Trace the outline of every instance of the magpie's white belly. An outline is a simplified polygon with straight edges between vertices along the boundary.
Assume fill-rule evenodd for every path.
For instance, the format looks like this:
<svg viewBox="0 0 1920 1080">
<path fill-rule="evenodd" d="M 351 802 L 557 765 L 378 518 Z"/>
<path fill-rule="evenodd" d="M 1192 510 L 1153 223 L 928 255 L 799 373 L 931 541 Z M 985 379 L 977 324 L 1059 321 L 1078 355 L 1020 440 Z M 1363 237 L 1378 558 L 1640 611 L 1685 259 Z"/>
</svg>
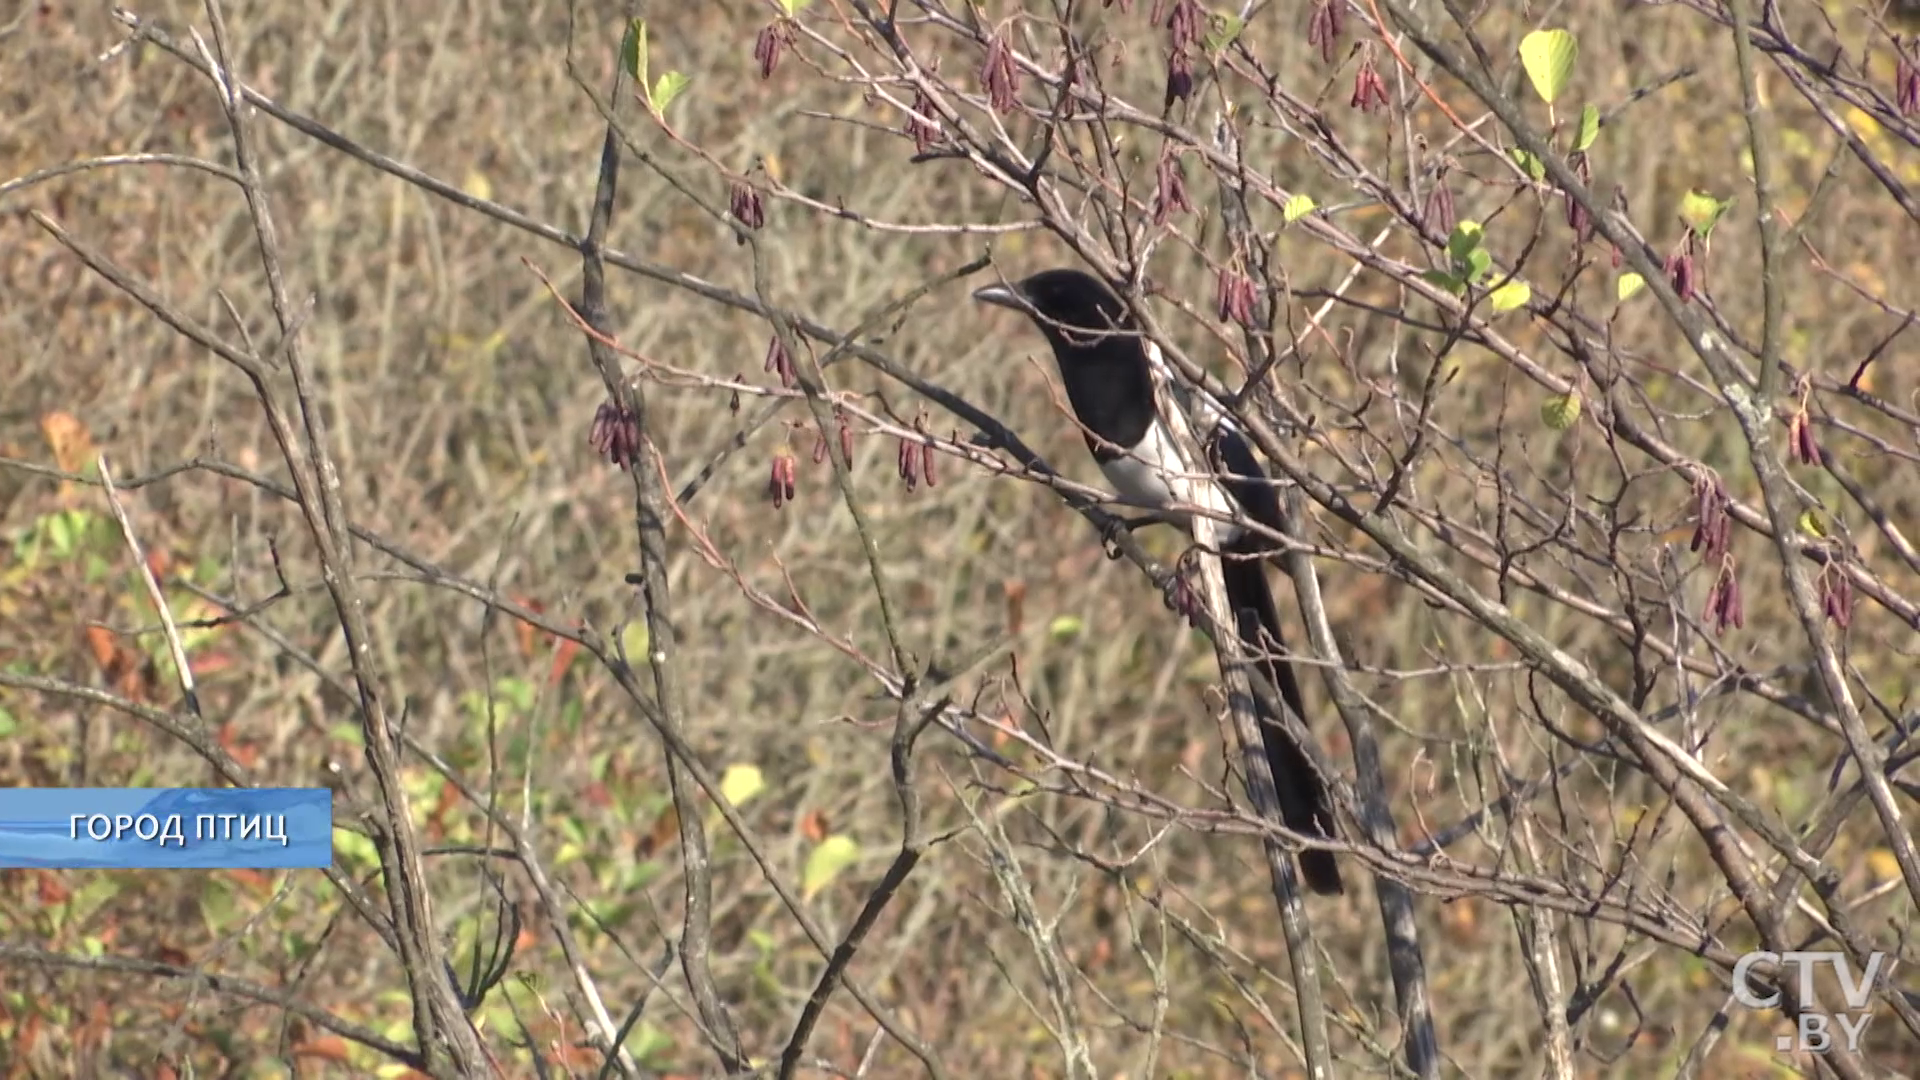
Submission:
<svg viewBox="0 0 1920 1080">
<path fill-rule="evenodd" d="M 1174 439 L 1162 424 L 1155 423 L 1141 442 L 1120 457 L 1101 463 L 1103 473 L 1121 501 L 1152 512 L 1190 534 L 1192 530 L 1192 507 L 1199 506 L 1225 516 L 1233 512 L 1225 491 L 1212 481 L 1188 474 L 1181 465 Z M 1239 530 L 1215 518 L 1221 542 L 1230 541 Z"/>
<path fill-rule="evenodd" d="M 1177 501 L 1160 469 L 1136 457 L 1122 457 L 1102 464 L 1102 471 L 1120 499 L 1136 507 L 1153 510 L 1163 510 Z"/>
</svg>

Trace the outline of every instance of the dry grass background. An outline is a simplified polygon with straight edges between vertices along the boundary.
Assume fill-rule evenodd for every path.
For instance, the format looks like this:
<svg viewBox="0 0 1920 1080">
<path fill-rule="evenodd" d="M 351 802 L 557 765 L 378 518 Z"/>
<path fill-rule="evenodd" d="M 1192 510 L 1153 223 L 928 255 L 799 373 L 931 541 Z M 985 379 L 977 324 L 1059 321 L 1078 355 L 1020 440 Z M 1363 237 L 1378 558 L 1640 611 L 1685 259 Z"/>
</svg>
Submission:
<svg viewBox="0 0 1920 1080">
<path fill-rule="evenodd" d="M 305 333 L 353 520 L 457 575 L 607 633 L 640 618 L 631 488 L 586 445 L 587 424 L 604 396 L 575 330 L 529 266 L 578 291 L 576 255 L 395 180 L 264 118 L 257 127 L 295 291 L 318 297 Z M 1064 960 L 1092 1061 L 1107 1076 L 1292 1075 L 1293 999 L 1258 846 L 1250 837 L 1174 828 L 1118 873 L 1092 864 L 1138 853 L 1157 828 L 1092 800 L 1035 794 L 935 732 L 923 742 L 921 787 L 936 845 L 873 930 L 853 972 L 959 1076 L 1065 1076 L 1042 971 L 993 869 L 1010 854 Z M 714 1064 L 663 944 L 679 937 L 682 868 L 659 742 L 603 670 L 543 635 L 363 554 L 381 662 L 413 736 L 531 825 L 601 991 L 615 1015 L 651 995 L 627 1047 L 657 1075 L 704 1075 Z M 1213 654 L 1048 491 L 942 462 L 938 486 L 901 491 L 890 437 L 861 436 L 854 471 L 916 650 L 968 650 L 1015 626 L 1012 651 L 963 683 L 984 710 L 1044 731 L 1052 746 L 1188 805 L 1217 805 L 1226 783 Z M 5 197 L 0 225 L 0 455 L 72 468 L 97 446 L 126 478 L 203 457 L 285 477 L 248 385 L 92 274 L 17 210 L 39 209 L 232 338 L 216 289 L 232 297 L 256 341 L 276 341 L 245 204 L 228 184 L 184 169 L 98 169 Z M 428 173 L 567 229 L 583 229 L 605 123 L 567 75 L 570 31 L 585 79 L 603 94 L 624 8 L 551 2 L 364 5 L 233 3 L 235 66 L 263 94 Z M 893 707 L 846 656 L 758 609 L 677 532 L 671 567 L 690 737 L 710 767 L 757 766 L 767 785 L 742 810 L 780 870 L 797 882 L 824 835 L 851 837 L 862 855 L 807 899 L 830 930 L 848 926 L 900 840 L 886 747 Z M 337 692 L 345 651 L 297 509 L 245 482 L 188 470 L 125 495 L 163 575 L 245 604 L 276 593 L 274 544 L 293 590 L 251 621 L 190 635 L 219 743 L 263 779 L 367 791 L 352 700 Z M 0 939 L 73 955 L 134 957 L 262 982 L 405 1043 L 412 1015 L 397 962 L 316 873 L 6 872 L 0 876 Z M 671 117 L 680 135 L 737 171 L 765 158 L 790 189 L 889 222 L 1021 222 L 1031 210 L 952 162 L 910 166 L 899 136 L 808 115 L 895 116 L 791 59 L 762 82 L 749 51 L 765 9 L 734 3 L 647 5 L 655 61 L 696 75 Z M 1502 48 L 1542 21 L 1577 32 L 1580 97 L 1610 108 L 1680 69 L 1691 73 L 1623 113 L 1600 168 L 1629 191 L 1656 246 L 1677 235 L 1661 208 L 1693 186 L 1740 197 L 1712 252 L 1715 300 L 1736 326 L 1757 327 L 1756 249 L 1728 37 L 1688 7 L 1495 4 L 1480 26 Z M 1386 575 L 1326 560 L 1329 611 L 1365 689 L 1385 712 L 1388 791 L 1408 843 L 1482 805 L 1495 741 L 1520 777 L 1556 759 L 1556 744 L 1528 718 L 1530 681 L 1513 654 Z M 191 980 L 17 963 L 0 974 L 0 1075 L 363 1075 L 384 1065 L 371 1050 Z M 177 706 L 177 689 L 139 663 L 160 641 L 98 489 L 0 467 L 0 666 Z M 226 124 L 204 79 L 151 45 L 96 62 L 123 35 L 101 4 L 21 11 L 0 40 L 0 179 L 99 153 L 170 152 L 229 161 Z M 792 405 L 729 460 L 689 510 L 753 586 L 782 597 L 790 577 L 822 625 L 884 654 L 858 538 Z M 1808 234 L 1835 273 L 1789 252 L 1788 357 L 1842 378 L 1919 303 L 1913 221 L 1849 158 Z M 895 232 L 769 200 L 769 291 L 782 304 L 836 329 L 989 249 L 1008 277 L 1072 258 L 1046 233 Z M 1580 1076 L 1669 1075 L 1726 998 L 1714 968 L 1602 921 L 1562 920 L 1568 989 L 1605 991 L 1578 1023 Z M 1448 1074 L 1521 1077 L 1541 1070 L 1540 1023 L 1512 908 L 1471 896 L 1421 899 L 1427 967 Z M 1027 328 L 964 301 L 972 282 L 945 286 L 877 339 L 899 363 L 995 413 L 1076 479 L 1095 476 L 1047 393 L 1051 364 Z M 21 785 L 201 784 L 217 777 L 187 748 L 97 702 L 0 689 L 0 777 Z M 775 1058 L 822 963 L 716 816 L 712 969 L 750 1053 Z M 1542 393 L 1485 352 L 1464 346 L 1440 407 L 1455 445 L 1439 450 L 1420 499 L 1466 512 L 1494 498 L 1460 461 L 1503 444 L 1518 475 L 1541 491 L 1609 452 L 1592 431 L 1558 437 L 1536 421 Z M 594 1074 L 565 964 L 532 890 L 506 871 L 521 938 L 509 975 L 476 1014 L 505 1075 Z M 1823 803 L 1836 740 L 1744 694 L 1704 708 L 1715 773 L 1791 824 Z M 714 376 L 761 376 L 766 323 L 657 281 L 615 273 L 608 295 L 618 340 L 639 353 Z M 1369 884 L 1350 862 L 1348 901 L 1312 905 L 1345 1076 L 1388 1070 L 1397 1030 Z M 646 259 L 751 294 L 746 250 L 654 173 L 630 165 L 609 242 Z M 1345 307 L 1327 322 L 1352 364 L 1316 345 L 1299 376 L 1308 411 L 1334 418 L 1374 379 L 1420 381 L 1417 337 Z M 1539 808 L 1548 833 L 1599 850 L 1628 841 L 1658 789 L 1595 766 Z M 714 390 L 649 386 L 657 440 L 677 484 L 722 450 L 741 423 Z M 1755 672 L 1807 659 L 1761 541 L 1748 534 L 1747 623 L 1723 647 Z M 1356 146 L 1378 143 L 1305 41 L 1306 5 L 1280 3 L 1249 27 L 1269 64 L 1294 72 Z M 1787 209 L 1797 219 L 1839 142 L 1771 71 Z M 1912 715 L 1914 631 L 1864 603 L 1850 645 L 1863 684 Z M 1825 431 L 1909 536 L 1920 521 L 1912 432 L 1859 420 L 1907 458 Z M 473 859 L 435 858 L 431 878 L 457 964 L 497 923 Z M 426 843 L 471 846 L 488 835 L 474 805 L 413 757 L 404 772 Z M 1524 594 L 1515 610 L 1620 687 L 1633 675 L 1610 630 Z M 1704 1076 L 1791 1075 L 1772 1047 L 1779 1016 L 1737 1011 Z M 1724 900 L 1697 842 L 1668 823 L 1655 844 L 1659 885 L 1700 910 Z M 1861 809 L 1829 855 L 1852 895 L 1899 874 Z M 875 1023 L 843 994 L 828 1010 L 810 1053 L 851 1071 L 868 1050 Z M 1351 264 L 1292 231 L 1278 245 L 1295 289 L 1332 289 Z M 1743 450 L 1732 422 L 1695 416 L 1668 435 L 1732 478 Z M 1341 200 L 1314 160 L 1275 137 L 1258 146 L 1273 180 Z M 1115 83 L 1157 102 L 1160 60 L 1143 12 L 1115 13 L 1142 45 Z M 1691 504 L 1683 478 L 1636 488 L 1647 518 L 1685 542 Z M 1646 301 L 1622 346 L 1688 370 L 1679 341 Z M 1910 408 L 1918 379 L 1904 338 L 1873 369 L 1875 393 Z M 638 119 L 641 140 L 722 205 L 726 182 Z M 1914 901 L 1895 888 L 1857 913 L 1877 934 L 1911 931 Z M 1212 277 L 1181 251 L 1155 277 L 1204 310 Z M 783 442 L 801 459 L 797 501 L 775 511 L 763 489 Z M 1920 1068 L 1909 1034 L 1888 1014 L 1872 1030 L 1884 1068 Z M 1317 731 L 1343 768 L 1350 752 L 1317 679 L 1306 679 Z M 874 392 L 910 419 L 912 393 L 849 365 L 837 386 Z M 78 510 L 71 558 L 30 551 L 55 514 Z M 1854 518 L 1868 561 L 1912 596 L 1916 579 Z M 1508 833 L 1490 826 L 1451 856 L 1490 864 Z M 204 19 L 196 3 L 137 8 L 177 32 Z M 1910 184 L 1920 180 L 1920 154 L 1869 132 Z M 870 1075 L 918 1072 L 900 1045 L 881 1042 Z M 1459 216 L 1485 218 L 1504 195 L 1463 186 Z M 1813 38 L 1826 32 L 1814 7 L 1791 3 L 1784 14 Z M 1839 36 L 1858 41 L 1866 14 L 1834 3 Z M 1549 711 L 1589 739 L 1601 730 L 1557 701 Z M 1393 287 L 1366 276 L 1354 295 L 1392 305 Z M 177 585 L 184 618 L 220 610 Z M 1329 518 L 1325 543 L 1365 547 Z"/>
</svg>

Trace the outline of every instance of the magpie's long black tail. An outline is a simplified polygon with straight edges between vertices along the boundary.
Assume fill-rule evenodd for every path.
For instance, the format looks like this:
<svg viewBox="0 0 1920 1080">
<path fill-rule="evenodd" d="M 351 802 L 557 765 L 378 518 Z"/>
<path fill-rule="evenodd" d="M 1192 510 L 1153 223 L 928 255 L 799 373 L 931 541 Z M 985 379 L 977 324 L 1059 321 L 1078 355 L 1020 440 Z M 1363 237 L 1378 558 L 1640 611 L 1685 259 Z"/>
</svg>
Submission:
<svg viewBox="0 0 1920 1080">
<path fill-rule="evenodd" d="M 1281 645 L 1280 626 L 1263 559 L 1229 557 L 1221 560 L 1226 595 L 1235 613 L 1236 633 L 1260 663 L 1287 706 L 1305 721 L 1303 699 L 1291 665 L 1272 656 Z M 1256 694 L 1256 711 L 1260 717 L 1264 747 L 1277 791 L 1284 825 L 1296 832 L 1331 839 L 1335 832 L 1329 789 L 1300 746 L 1283 726 L 1273 722 L 1269 711 Z M 1302 874 L 1312 891 L 1322 894 L 1342 894 L 1343 888 L 1335 857 L 1328 851 L 1303 851 L 1299 858 Z"/>
</svg>

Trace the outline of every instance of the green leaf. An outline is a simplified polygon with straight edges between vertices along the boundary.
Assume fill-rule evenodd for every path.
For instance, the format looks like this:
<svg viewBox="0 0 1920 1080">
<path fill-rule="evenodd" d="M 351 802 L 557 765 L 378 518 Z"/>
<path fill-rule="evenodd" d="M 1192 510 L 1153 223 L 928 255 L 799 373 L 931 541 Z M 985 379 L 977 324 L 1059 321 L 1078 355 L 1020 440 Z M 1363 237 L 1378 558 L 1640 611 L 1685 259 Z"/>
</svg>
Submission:
<svg viewBox="0 0 1920 1080">
<path fill-rule="evenodd" d="M 50 515 L 44 519 L 46 534 L 55 557 L 63 560 L 69 557 L 74 549 L 74 539 L 73 522 L 65 512 Z"/>
<path fill-rule="evenodd" d="M 619 635 L 622 648 L 629 662 L 635 664 L 645 662 L 650 644 L 650 632 L 645 620 L 635 620 L 626 624 Z"/>
<path fill-rule="evenodd" d="M 1466 259 L 1470 253 L 1480 247 L 1485 231 L 1480 223 L 1470 220 L 1460 220 L 1454 227 L 1449 237 L 1447 248 L 1449 256 L 1457 261 Z"/>
<path fill-rule="evenodd" d="M 1616 293 L 1617 301 L 1623 303 L 1639 292 L 1644 287 L 1645 282 L 1642 276 L 1636 272 L 1624 272 L 1616 281 Z"/>
<path fill-rule="evenodd" d="M 676 70 L 665 73 L 656 81 L 649 95 L 649 101 L 656 113 L 662 113 L 686 89 L 692 77 Z"/>
<path fill-rule="evenodd" d="M 203 921 L 210 932 L 218 936 L 232 922 L 236 914 L 237 903 L 231 887 L 224 878 L 208 877 L 202 879 L 203 885 L 199 900 L 199 906 Z"/>
<path fill-rule="evenodd" d="M 1537 183 L 1542 181 L 1545 176 L 1544 165 L 1537 156 L 1524 149 L 1516 147 L 1510 150 L 1510 156 L 1525 172 L 1532 181 Z"/>
<path fill-rule="evenodd" d="M 1825 539 L 1831 535 L 1819 511 L 1812 508 L 1805 509 L 1797 520 L 1796 524 L 1801 531 L 1816 538 Z"/>
<path fill-rule="evenodd" d="M 1543 423 L 1549 428 L 1555 431 L 1566 431 L 1574 425 L 1581 414 L 1582 402 L 1576 391 L 1564 394 L 1551 396 L 1542 404 L 1540 413 Z"/>
<path fill-rule="evenodd" d="M 1457 295 L 1464 289 L 1464 282 L 1456 276 L 1443 270 L 1431 269 L 1422 273 L 1423 280 L 1440 287 L 1444 288 Z"/>
<path fill-rule="evenodd" d="M 1531 298 L 1530 286 L 1525 281 L 1513 280 L 1493 290 L 1489 297 L 1492 310 L 1496 315 L 1524 306 Z"/>
<path fill-rule="evenodd" d="M 655 1059 L 674 1049 L 673 1037 L 654 1025 L 643 1020 L 626 1039 L 624 1046 L 640 1064 L 652 1066 L 658 1065 Z"/>
<path fill-rule="evenodd" d="M 39 528 L 31 528 L 23 531 L 14 544 L 14 560 L 29 570 L 33 569 L 39 564 L 43 542 L 43 530 Z"/>
<path fill-rule="evenodd" d="M 122 883 L 109 874 L 93 878 L 76 890 L 68 904 L 68 916 L 76 923 L 85 924 L 120 894 Z"/>
<path fill-rule="evenodd" d="M 1563 29 L 1536 30 L 1526 35 L 1520 43 L 1519 52 L 1525 70 L 1536 92 L 1545 103 L 1552 104 L 1564 88 L 1572 70 L 1577 53 L 1577 42 L 1573 34 Z"/>
<path fill-rule="evenodd" d="M 18 725 L 16 719 L 4 706 L 0 706 L 0 738 L 10 737 L 16 733 Z"/>
<path fill-rule="evenodd" d="M 496 681 L 495 692 L 497 697 L 504 700 L 518 714 L 529 714 L 532 710 L 537 690 L 530 681 L 516 676 L 503 676 Z"/>
<path fill-rule="evenodd" d="M 1733 199 L 1720 200 L 1699 189 L 1692 189 L 1683 197 L 1679 215 L 1694 233 L 1703 239 L 1707 238 L 1721 217 L 1732 205 Z"/>
<path fill-rule="evenodd" d="M 1295 194 L 1288 199 L 1283 207 L 1283 220 L 1285 224 L 1292 224 L 1311 213 L 1317 208 L 1316 202 L 1310 195 L 1302 194 Z"/>
<path fill-rule="evenodd" d="M 1466 277 L 1469 282 L 1477 284 L 1486 276 L 1491 267 L 1491 255 L 1483 248 L 1476 248 L 1468 254 L 1466 261 L 1468 273 Z"/>
<path fill-rule="evenodd" d="M 335 826 L 333 833 L 333 849 L 340 857 L 346 869 L 354 873 L 365 873 L 379 868 L 379 853 L 372 840 L 358 833 Z"/>
<path fill-rule="evenodd" d="M 1217 54 L 1223 52 L 1235 42 L 1244 29 L 1244 22 L 1235 16 L 1215 14 L 1211 19 L 1212 27 L 1205 40 L 1207 51 Z"/>
<path fill-rule="evenodd" d="M 621 65 L 636 84 L 644 89 L 648 86 L 648 59 L 647 28 L 644 19 L 635 18 L 630 21 L 621 45 Z"/>
<path fill-rule="evenodd" d="M 1064 642 L 1073 640 L 1083 632 L 1085 624 L 1082 618 L 1072 615 L 1062 615 L 1054 618 L 1048 625 L 1048 634 L 1055 642 Z"/>
<path fill-rule="evenodd" d="M 1583 107 L 1573 147 L 1576 152 L 1584 152 L 1594 143 L 1599 132 L 1600 122 L 1600 112 L 1594 104 L 1588 104 Z"/>
<path fill-rule="evenodd" d="M 766 785 L 762 771 L 754 765 L 741 763 L 728 766 L 724 771 L 720 781 L 720 793 L 735 806 L 742 806 L 763 791 Z"/>
<path fill-rule="evenodd" d="M 859 858 L 859 846 L 852 838 L 842 834 L 834 834 L 824 839 L 808 856 L 803 871 L 802 890 L 804 899 L 810 899 Z"/>
</svg>

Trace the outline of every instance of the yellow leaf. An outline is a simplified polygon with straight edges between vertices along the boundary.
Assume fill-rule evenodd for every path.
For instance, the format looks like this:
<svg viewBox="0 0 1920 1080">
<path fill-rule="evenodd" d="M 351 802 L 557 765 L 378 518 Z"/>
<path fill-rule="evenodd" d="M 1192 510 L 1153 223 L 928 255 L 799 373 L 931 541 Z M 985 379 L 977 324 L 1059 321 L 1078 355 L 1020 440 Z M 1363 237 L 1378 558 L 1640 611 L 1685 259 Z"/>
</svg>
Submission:
<svg viewBox="0 0 1920 1080">
<path fill-rule="evenodd" d="M 472 170 L 467 173 L 462 183 L 462 190 L 467 194 L 477 199 L 490 201 L 492 197 L 492 188 L 489 179 L 482 173 L 477 170 Z"/>
<path fill-rule="evenodd" d="M 1866 860 L 1869 868 L 1877 880 L 1898 880 L 1901 874 L 1898 862 L 1891 850 L 1884 848 L 1876 848 L 1868 853 Z"/>
<path fill-rule="evenodd" d="M 647 652 L 650 642 L 650 636 L 647 624 L 642 620 L 634 620 L 629 622 L 621 632 L 621 643 L 629 663 L 637 665 L 647 662 Z"/>
<path fill-rule="evenodd" d="M 1864 138 L 1871 140 L 1881 135 L 1882 129 L 1878 121 L 1870 114 L 1855 106 L 1850 106 L 1846 112 L 1846 119 L 1850 127 Z"/>
<path fill-rule="evenodd" d="M 808 855 L 803 872 L 802 886 L 804 899 L 810 899 L 859 858 L 859 846 L 853 839 L 843 834 L 835 834 L 829 836 Z"/>
<path fill-rule="evenodd" d="M 1563 29 L 1532 31 L 1521 40 L 1519 51 L 1524 68 L 1534 89 L 1543 101 L 1551 105 L 1564 88 L 1572 70 L 1577 51 L 1577 42 L 1573 34 Z"/>
<path fill-rule="evenodd" d="M 58 467 L 66 472 L 89 474 L 97 461 L 97 448 L 86 425 L 71 413 L 57 410 L 43 415 L 40 420 L 40 426 Z M 62 481 L 60 487 L 61 502 L 71 502 L 76 492 L 73 481 Z"/>
<path fill-rule="evenodd" d="M 720 780 L 721 794 L 730 802 L 736 806 L 744 805 L 764 790 L 765 782 L 762 771 L 754 765 L 741 763 L 727 767 Z"/>
<path fill-rule="evenodd" d="M 1695 233 L 1704 238 L 1708 236 L 1721 217 L 1732 205 L 1733 199 L 1719 199 L 1708 192 L 1691 188 L 1682 200 L 1679 212 L 1682 219 Z"/>
<path fill-rule="evenodd" d="M 1581 413 L 1582 405 L 1578 392 L 1570 392 L 1566 394 L 1550 396 L 1542 405 L 1540 410 L 1543 423 L 1549 428 L 1556 431 L 1566 431 L 1576 423 Z"/>
<path fill-rule="evenodd" d="M 1499 287 L 1490 294 L 1491 310 L 1496 314 L 1507 312 L 1524 305 L 1530 300 L 1531 294 L 1530 286 L 1526 282 L 1515 280 Z"/>
</svg>

